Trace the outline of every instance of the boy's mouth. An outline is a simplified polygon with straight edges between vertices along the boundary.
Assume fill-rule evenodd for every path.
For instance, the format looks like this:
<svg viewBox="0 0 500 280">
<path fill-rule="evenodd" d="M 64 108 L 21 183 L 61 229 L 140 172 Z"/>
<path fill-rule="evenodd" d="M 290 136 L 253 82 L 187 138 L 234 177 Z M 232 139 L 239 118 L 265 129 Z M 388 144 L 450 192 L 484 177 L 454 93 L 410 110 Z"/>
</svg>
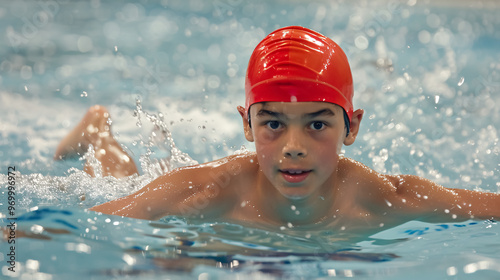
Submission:
<svg viewBox="0 0 500 280">
<path fill-rule="evenodd" d="M 311 170 L 288 169 L 281 169 L 283 170 L 279 170 L 286 181 L 290 183 L 299 183 L 305 180 L 311 171 Z"/>
</svg>

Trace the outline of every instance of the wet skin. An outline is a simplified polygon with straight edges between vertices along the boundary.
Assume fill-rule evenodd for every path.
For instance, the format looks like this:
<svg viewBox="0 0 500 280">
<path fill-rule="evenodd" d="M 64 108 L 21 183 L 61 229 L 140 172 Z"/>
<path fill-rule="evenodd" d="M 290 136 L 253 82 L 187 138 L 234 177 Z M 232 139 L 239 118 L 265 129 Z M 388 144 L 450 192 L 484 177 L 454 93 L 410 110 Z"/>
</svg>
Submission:
<svg viewBox="0 0 500 280">
<path fill-rule="evenodd" d="M 238 108 L 242 118 L 246 140 L 255 142 L 256 151 L 227 157 L 213 162 L 176 169 L 158 178 L 137 192 L 126 197 L 91 208 L 102 213 L 145 219 L 156 219 L 166 215 L 182 215 L 212 220 L 217 219 L 228 220 L 267 228 L 284 227 L 296 229 L 330 229 L 345 232 L 373 233 L 414 219 L 431 222 L 453 222 L 470 219 L 498 219 L 500 215 L 500 195 L 459 189 L 448 189 L 423 178 L 409 175 L 389 175 L 381 174 L 353 160 L 340 155 L 341 145 L 351 145 L 355 141 L 363 114 L 362 110 L 355 111 L 350 124 L 350 133 L 346 137 L 342 111 L 338 106 L 329 103 L 313 102 L 279 103 L 270 102 L 254 104 L 250 109 L 251 126 L 242 106 Z"/>
</svg>

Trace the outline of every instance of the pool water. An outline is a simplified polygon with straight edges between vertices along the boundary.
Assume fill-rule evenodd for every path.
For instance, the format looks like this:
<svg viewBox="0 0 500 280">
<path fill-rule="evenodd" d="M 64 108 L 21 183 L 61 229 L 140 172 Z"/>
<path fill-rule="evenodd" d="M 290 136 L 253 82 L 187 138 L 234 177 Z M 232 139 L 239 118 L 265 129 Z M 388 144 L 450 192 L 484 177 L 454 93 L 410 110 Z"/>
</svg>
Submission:
<svg viewBox="0 0 500 280">
<path fill-rule="evenodd" d="M 496 279 L 500 275 L 499 238 L 500 228 L 495 221 L 470 221 L 445 224 L 430 224 L 413 221 L 371 236 L 352 236 L 326 230 L 307 234 L 286 230 L 268 230 L 217 221 L 200 222 L 179 217 L 166 217 L 158 221 L 145 221 L 97 214 L 84 209 L 136 191 L 168 169 L 211 160 L 253 148 L 244 138 L 235 107 L 244 103 L 244 77 L 247 61 L 255 45 L 267 34 L 280 26 L 303 25 L 319 31 L 335 40 L 345 51 L 351 64 L 355 86 L 355 107 L 365 109 L 360 135 L 353 146 L 345 147 L 345 154 L 381 172 L 419 175 L 449 187 L 496 192 L 500 190 L 499 108 L 500 98 L 500 33 L 499 4 L 495 1 L 458 2 L 435 0 L 432 4 L 419 1 L 246 1 L 234 0 L 200 1 L 66 1 L 4 1 L 0 5 L 0 109 L 0 180 L 1 186 L 0 216 L 2 226 L 10 225 L 9 196 L 14 197 L 17 229 L 15 254 L 16 272 L 9 271 L 10 245 L 6 239 L 0 242 L 0 279 L 187 279 L 301 279 L 347 277 L 378 279 L 460 279 L 465 278 Z M 141 175 L 122 179 L 106 177 L 91 178 L 81 171 L 84 159 L 53 161 L 52 157 L 57 144 L 79 120 L 90 105 L 104 104 L 111 112 L 115 137 L 131 155 L 141 170 Z M 8 195 L 8 184 L 16 186 L 15 195 Z M 9 167 L 15 167 L 15 171 L 9 179 Z"/>
</svg>

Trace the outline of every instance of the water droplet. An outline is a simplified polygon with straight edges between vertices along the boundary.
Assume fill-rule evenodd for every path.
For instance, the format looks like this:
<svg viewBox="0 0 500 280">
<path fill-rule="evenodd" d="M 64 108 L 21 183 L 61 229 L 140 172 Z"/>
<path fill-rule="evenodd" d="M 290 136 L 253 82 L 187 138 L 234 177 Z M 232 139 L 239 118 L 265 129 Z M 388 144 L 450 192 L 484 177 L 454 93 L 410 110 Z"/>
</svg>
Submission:
<svg viewBox="0 0 500 280">
<path fill-rule="evenodd" d="M 365 36 L 359 36 L 355 38 L 355 45 L 358 49 L 363 50 L 367 49 L 369 45 L 369 41 L 368 40 Z"/>
<path fill-rule="evenodd" d="M 42 226 L 38 225 L 34 225 L 29 229 L 35 234 L 41 234 L 44 230 L 44 228 Z"/>
<path fill-rule="evenodd" d="M 453 266 L 452 266 L 447 269 L 447 273 L 449 276 L 453 276 L 457 274 L 457 268 Z"/>
</svg>

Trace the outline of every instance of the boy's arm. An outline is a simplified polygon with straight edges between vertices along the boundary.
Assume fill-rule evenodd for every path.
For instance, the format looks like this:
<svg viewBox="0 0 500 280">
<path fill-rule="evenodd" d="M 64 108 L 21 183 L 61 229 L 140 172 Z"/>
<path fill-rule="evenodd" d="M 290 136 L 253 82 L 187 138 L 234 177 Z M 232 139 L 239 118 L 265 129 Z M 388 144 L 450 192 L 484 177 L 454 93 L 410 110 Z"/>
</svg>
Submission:
<svg viewBox="0 0 500 280">
<path fill-rule="evenodd" d="M 191 167 L 179 168 L 158 178 L 147 185 L 137 192 L 128 196 L 93 207 L 90 210 L 101 212 L 105 214 L 117 215 L 135 218 L 154 220 L 167 215 L 177 215 L 200 216 L 205 217 L 214 216 L 225 209 L 234 200 L 228 199 L 231 196 L 232 190 L 229 186 L 235 178 L 233 178 L 234 163 L 227 159 L 216 162 Z"/>
<path fill-rule="evenodd" d="M 388 176 L 396 188 L 392 196 L 392 202 L 388 200 L 386 202 L 393 205 L 395 210 L 403 215 L 415 215 L 413 219 L 429 222 L 439 222 L 456 221 L 472 219 L 500 219 L 500 194 L 474 191 L 462 189 L 449 189 L 441 186 L 429 180 L 417 176 L 407 175 L 401 175 L 399 176 Z"/>
</svg>

